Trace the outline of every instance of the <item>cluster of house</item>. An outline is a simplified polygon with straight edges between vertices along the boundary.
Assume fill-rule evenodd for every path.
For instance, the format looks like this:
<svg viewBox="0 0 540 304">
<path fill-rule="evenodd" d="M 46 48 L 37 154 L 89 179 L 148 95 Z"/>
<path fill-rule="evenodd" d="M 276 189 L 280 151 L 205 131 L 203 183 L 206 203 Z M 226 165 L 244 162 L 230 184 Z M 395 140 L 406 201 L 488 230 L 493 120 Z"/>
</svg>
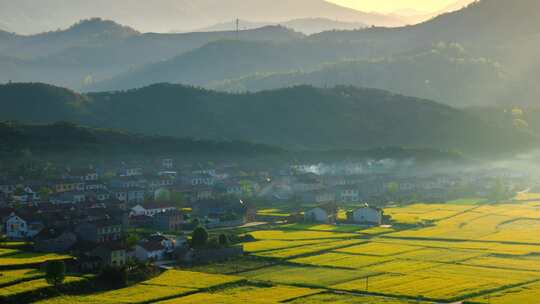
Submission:
<svg viewBox="0 0 540 304">
<path fill-rule="evenodd" d="M 156 235 L 142 241 L 131 251 L 123 246 L 127 228 L 142 228 L 160 232 L 178 232 L 189 231 L 196 225 L 203 224 L 210 228 L 228 226 L 237 226 L 256 219 L 256 211 L 253 206 L 245 202 L 254 198 L 268 200 L 315 203 L 322 206 L 304 212 L 304 220 L 331 223 L 337 219 L 337 208 L 329 203 L 346 205 L 363 201 L 376 202 L 385 200 L 390 191 L 395 195 L 405 195 L 418 192 L 444 198 L 452 188 L 464 183 L 485 191 L 489 180 L 501 176 L 518 184 L 527 177 L 506 172 L 445 175 L 415 176 L 399 176 L 378 170 L 369 174 L 363 174 L 356 171 L 345 174 L 316 174 L 307 172 L 309 167 L 287 166 L 277 169 L 255 169 L 229 164 L 206 166 L 193 165 L 177 166 L 172 159 L 164 158 L 150 164 L 142 163 L 114 165 L 100 168 L 66 169 L 51 178 L 34 180 L 23 177 L 0 177 L 0 233 L 14 239 L 32 239 L 37 250 L 49 252 L 75 251 L 88 268 L 98 261 L 108 264 L 122 265 L 130 255 L 140 260 L 163 258 L 176 248 L 183 246 L 185 240 Z M 368 206 L 364 206 L 348 213 L 348 222 L 378 225 L 383 222 L 384 216 L 382 210 Z M 182 200 L 187 209 L 178 209 L 178 200 Z"/>
<path fill-rule="evenodd" d="M 272 176 L 272 182 L 263 187 L 260 194 L 272 199 L 276 200 L 323 204 L 328 203 L 353 203 L 366 201 L 383 203 L 398 198 L 414 197 L 428 201 L 442 201 L 454 199 L 466 190 L 466 195 L 477 196 L 486 196 L 497 181 L 502 179 L 509 187 L 517 189 L 522 188 L 530 181 L 529 177 L 523 173 L 504 170 L 490 170 L 488 171 L 481 171 L 461 172 L 453 174 L 432 174 L 428 173 L 420 174 L 412 172 L 408 173 L 387 173 L 336 175 L 319 175 L 307 172 L 291 174 L 286 173 Z"/>
<path fill-rule="evenodd" d="M 256 210 L 239 198 L 248 192 L 253 193 L 259 189 L 253 179 L 244 178 L 241 186 L 239 179 L 213 170 L 185 170 L 182 175 L 175 171 L 172 160 L 166 159 L 156 169 L 133 166 L 111 171 L 100 169 L 67 170 L 54 178 L 36 181 L 22 178 L 0 178 L 0 234 L 10 239 L 31 240 L 36 250 L 42 252 L 70 253 L 77 257 L 78 267 L 82 270 L 91 270 L 104 265 L 123 265 L 131 258 L 142 261 L 163 259 L 171 256 L 172 252 L 186 245 L 184 233 L 188 233 L 197 225 L 203 224 L 210 228 L 225 226 L 241 225 L 254 219 Z M 127 246 L 126 231 L 138 228 L 158 233 Z M 180 209 L 177 201 L 170 194 L 177 193 L 191 208 Z M 169 237 L 162 234 L 168 232 L 180 237 Z"/>
</svg>

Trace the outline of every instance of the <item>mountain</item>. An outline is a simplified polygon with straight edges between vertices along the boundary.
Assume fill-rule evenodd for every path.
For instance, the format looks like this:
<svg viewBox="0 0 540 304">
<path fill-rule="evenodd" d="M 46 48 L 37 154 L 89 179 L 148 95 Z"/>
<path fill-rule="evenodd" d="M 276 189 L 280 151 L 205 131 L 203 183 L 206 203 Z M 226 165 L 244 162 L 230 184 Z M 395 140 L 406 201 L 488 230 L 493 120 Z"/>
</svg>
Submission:
<svg viewBox="0 0 540 304">
<path fill-rule="evenodd" d="M 165 61 L 149 64 L 142 67 L 96 84 L 88 89 L 101 91 L 106 90 L 117 90 L 135 88 L 161 82 L 180 83 L 200 86 L 204 86 L 212 82 L 230 78 L 234 78 L 257 72 L 271 72 L 288 71 L 318 64 L 326 60 L 336 60 L 341 57 L 333 53 L 330 48 L 318 48 L 310 43 L 298 42 L 288 44 L 265 42 L 230 40 L 223 40 L 207 44 L 200 48 Z M 310 53 L 305 52 L 312 49 Z"/>
<path fill-rule="evenodd" d="M 110 21 L 98 19 L 83 20 L 66 30 L 29 36 L 24 36 L 0 33 L 0 58 L 0 82 L 15 81 L 40 81 L 80 89 L 92 83 L 121 73 L 133 69 L 137 66 L 168 59 L 211 42 L 226 39 L 239 39 L 247 41 L 267 41 L 282 42 L 303 38 L 304 35 L 283 27 L 273 26 L 238 32 L 233 31 L 223 32 L 173 34 L 141 34 L 128 27 L 122 26 Z M 6 65 L 15 68 L 7 68 Z M 8 58 L 14 59 L 9 62 Z"/>
<path fill-rule="evenodd" d="M 302 19 L 298 19 L 282 22 L 255 22 L 243 20 L 239 20 L 239 28 L 244 30 L 249 29 L 253 29 L 271 25 L 280 25 L 308 35 L 325 31 L 338 30 L 349 30 L 365 28 L 366 24 L 359 22 L 346 22 L 337 20 L 333 20 L 325 18 L 304 18 Z M 236 27 L 236 22 L 231 20 L 230 22 L 220 23 L 197 31 L 207 32 L 210 31 L 223 31 L 234 30 Z"/>
<path fill-rule="evenodd" d="M 383 89 L 409 96 L 413 96 L 435 100 L 455 106 L 488 105 L 506 101 L 507 96 L 503 94 L 507 87 L 504 71 L 497 63 L 484 58 L 471 57 L 461 45 L 439 43 L 431 48 L 370 60 L 346 60 L 335 63 L 323 65 L 319 68 L 311 71 L 296 71 L 280 73 L 259 73 L 235 79 L 231 79 L 210 84 L 209 88 L 218 90 L 234 92 L 268 90 L 297 85 L 311 85 L 319 87 L 346 85 Z"/>
<path fill-rule="evenodd" d="M 472 153 L 486 152 L 493 153 L 536 145 L 537 139 L 534 135 L 511 128 L 494 127 L 464 112 L 433 102 L 372 89 L 360 89 L 352 87 L 340 87 L 325 89 L 304 86 L 250 94 L 229 94 L 178 85 L 159 84 L 135 90 L 78 95 L 70 91 L 39 84 L 8 84 L 0 87 L 0 101 L 3 109 L 10 109 L 0 113 L 0 120 L 19 120 L 25 122 L 52 120 L 74 121 L 89 125 L 128 130 L 139 133 L 218 140 L 241 140 L 297 149 L 366 149 L 393 146 L 403 146 L 415 148 L 453 149 Z M 36 117 L 37 111 L 33 107 L 47 108 L 44 117 Z M 36 96 L 41 96 L 39 105 L 35 104 Z M 73 95 L 73 101 L 65 97 Z"/>
<path fill-rule="evenodd" d="M 114 22 L 95 18 L 97 19 L 84 20 L 77 23 L 65 30 L 50 32 L 29 36 L 24 36 L 14 35 L 10 44 L 4 45 L 0 50 L 3 54 L 15 54 L 20 57 L 45 56 L 73 47 L 94 47 L 107 44 L 108 43 L 128 38 L 140 34 L 131 28 L 120 25 Z"/>
<path fill-rule="evenodd" d="M 540 2 L 533 0 L 518 0 L 514 1 L 498 0 L 481 0 L 473 3 L 461 10 L 441 15 L 429 21 L 417 25 L 395 28 L 371 28 L 363 30 L 334 32 L 327 32 L 313 35 L 312 39 L 318 39 L 337 42 L 342 41 L 354 41 L 365 44 L 371 48 L 380 50 L 397 49 L 404 51 L 422 47 L 428 47 L 437 42 L 453 42 L 463 44 L 469 49 L 474 50 L 478 55 L 504 57 L 515 55 L 512 50 L 521 46 L 517 42 L 531 39 L 538 41 L 537 37 L 540 32 L 540 28 L 537 13 L 540 8 Z"/>
<path fill-rule="evenodd" d="M 91 1 L 79 0 L 16 0 L 0 0 L 0 19 L 13 31 L 24 34 L 31 34 L 64 28 L 79 20 L 97 17 L 114 20 L 145 32 L 169 32 L 173 30 L 189 31 L 240 18 L 258 22 L 271 20 L 277 22 L 283 22 L 288 20 L 306 18 L 325 18 L 350 22 L 360 22 L 371 25 L 392 26 L 397 26 L 403 23 L 397 18 L 380 14 L 362 12 L 332 4 L 322 0 L 248 0 L 157 0 L 151 1 L 129 0 L 95 0 Z"/>
<path fill-rule="evenodd" d="M 133 156 L 152 155 L 156 156 L 173 155 L 188 157 L 210 157 L 214 159 L 224 157 L 245 157 L 278 155 L 285 152 L 279 148 L 242 142 L 226 142 L 206 141 L 158 136 L 148 136 L 115 130 L 84 127 L 75 124 L 64 122 L 43 125 L 29 124 L 23 124 L 15 122 L 0 122 L 0 133 L 3 143 L 0 149 L 0 154 L 4 160 L 13 157 L 18 158 L 23 151 L 29 152 L 36 157 L 74 158 L 81 157 L 100 158 L 121 157 L 125 159 Z"/>
</svg>

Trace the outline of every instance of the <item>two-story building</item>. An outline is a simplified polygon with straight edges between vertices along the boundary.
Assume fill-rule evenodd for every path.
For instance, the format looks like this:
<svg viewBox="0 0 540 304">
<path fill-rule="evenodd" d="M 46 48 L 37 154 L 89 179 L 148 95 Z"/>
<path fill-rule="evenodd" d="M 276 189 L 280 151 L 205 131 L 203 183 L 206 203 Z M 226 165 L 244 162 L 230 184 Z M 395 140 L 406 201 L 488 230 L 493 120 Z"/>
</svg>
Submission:
<svg viewBox="0 0 540 304">
<path fill-rule="evenodd" d="M 123 235 L 123 226 L 121 222 L 114 220 L 105 219 L 107 220 L 102 220 L 91 222 L 82 223 L 76 226 L 75 230 L 76 236 L 81 240 L 94 243 L 102 243 L 113 242 L 117 241 L 121 239 Z"/>
<path fill-rule="evenodd" d="M 44 223 L 36 216 L 25 215 L 13 213 L 5 220 L 5 233 L 8 238 L 13 239 L 30 239 L 37 235 L 44 227 Z"/>
</svg>

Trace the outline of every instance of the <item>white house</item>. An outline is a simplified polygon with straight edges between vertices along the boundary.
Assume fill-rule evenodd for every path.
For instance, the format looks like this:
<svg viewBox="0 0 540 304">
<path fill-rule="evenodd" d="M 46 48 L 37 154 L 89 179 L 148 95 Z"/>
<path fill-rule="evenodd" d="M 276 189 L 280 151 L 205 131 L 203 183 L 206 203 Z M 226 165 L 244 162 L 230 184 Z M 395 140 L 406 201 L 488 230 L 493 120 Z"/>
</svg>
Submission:
<svg viewBox="0 0 540 304">
<path fill-rule="evenodd" d="M 140 242 L 135 246 L 135 257 L 140 261 L 146 261 L 150 260 L 157 261 L 165 259 L 174 249 L 174 242 L 168 238 L 161 235 L 157 234 L 151 236 L 147 239 Z"/>
<path fill-rule="evenodd" d="M 332 223 L 336 221 L 337 215 L 337 208 L 330 206 L 321 206 L 305 211 L 304 216 L 304 220 L 308 222 Z"/>
<path fill-rule="evenodd" d="M 31 238 L 38 234 L 44 227 L 42 223 L 38 221 L 27 220 L 21 216 L 19 216 L 13 213 L 6 219 L 6 236 L 11 239 L 22 239 Z"/>
<path fill-rule="evenodd" d="M 379 225 L 383 224 L 382 223 L 383 217 L 383 210 L 378 208 L 370 207 L 367 203 L 364 207 L 356 209 L 352 212 L 352 221 L 356 223 Z"/>
<path fill-rule="evenodd" d="M 18 202 L 25 203 L 33 201 L 36 201 L 40 199 L 39 194 L 33 190 L 30 186 L 27 186 L 22 189 L 21 193 L 14 193 L 12 196 L 14 200 Z"/>
<path fill-rule="evenodd" d="M 176 207 L 171 204 L 163 203 L 154 203 L 150 204 L 145 204 L 143 205 L 139 204 L 131 208 L 131 210 L 130 215 L 137 216 L 144 215 L 152 217 L 156 214 L 163 212 L 165 212 L 171 210 L 176 210 Z"/>
<path fill-rule="evenodd" d="M 339 187 L 336 194 L 337 199 L 341 202 L 358 202 L 360 199 L 360 192 L 358 189 L 350 187 Z"/>
</svg>

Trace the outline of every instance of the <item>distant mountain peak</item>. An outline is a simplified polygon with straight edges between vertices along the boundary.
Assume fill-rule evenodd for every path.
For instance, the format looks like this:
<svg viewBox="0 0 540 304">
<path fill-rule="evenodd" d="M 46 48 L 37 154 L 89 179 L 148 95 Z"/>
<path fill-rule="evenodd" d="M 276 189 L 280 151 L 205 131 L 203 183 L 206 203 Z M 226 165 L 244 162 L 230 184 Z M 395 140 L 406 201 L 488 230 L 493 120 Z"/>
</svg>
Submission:
<svg viewBox="0 0 540 304">
<path fill-rule="evenodd" d="M 130 27 L 119 24 L 111 20 L 106 20 L 101 18 L 97 18 L 84 19 L 78 22 L 71 26 L 64 31 L 81 35 L 97 33 L 105 33 L 103 32 L 122 34 L 128 36 L 140 34 L 139 32 L 134 29 Z"/>
</svg>

